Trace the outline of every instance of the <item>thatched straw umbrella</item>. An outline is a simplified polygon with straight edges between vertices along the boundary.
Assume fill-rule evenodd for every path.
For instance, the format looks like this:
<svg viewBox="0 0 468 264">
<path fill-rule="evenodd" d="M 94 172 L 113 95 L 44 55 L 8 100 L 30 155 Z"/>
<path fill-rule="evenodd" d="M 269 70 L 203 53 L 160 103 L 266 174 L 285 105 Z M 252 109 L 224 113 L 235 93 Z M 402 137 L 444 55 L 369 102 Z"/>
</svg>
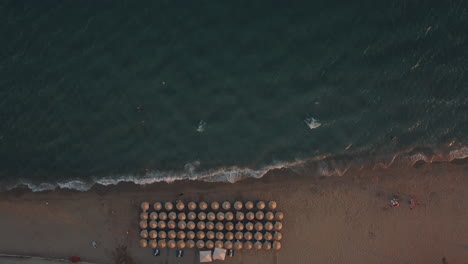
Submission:
<svg viewBox="0 0 468 264">
<path fill-rule="evenodd" d="M 158 248 L 166 248 L 167 246 L 167 244 L 165 240 L 159 240 L 158 243 Z"/>
<path fill-rule="evenodd" d="M 185 221 L 179 221 L 177 225 L 179 229 L 184 230 L 185 229 L 187 225 Z"/>
<path fill-rule="evenodd" d="M 219 240 L 223 240 L 224 238 L 224 234 L 221 232 L 216 232 L 216 239 Z"/>
<path fill-rule="evenodd" d="M 258 250 L 262 249 L 262 245 L 263 246 L 261 242 L 259 241 L 258 241 L 254 243 L 253 248 L 257 250 Z"/>
<path fill-rule="evenodd" d="M 186 235 L 187 234 L 183 231 L 179 231 L 178 233 L 177 231 L 177 238 L 181 240 L 185 239 Z"/>
<path fill-rule="evenodd" d="M 139 243 L 140 247 L 142 248 L 146 248 L 148 244 L 148 241 L 145 239 L 141 239 Z"/>
<path fill-rule="evenodd" d="M 261 211 L 257 211 L 255 215 L 255 218 L 258 220 L 263 220 L 264 218 L 264 213 Z"/>
<path fill-rule="evenodd" d="M 246 230 L 251 231 L 255 228 L 254 227 L 253 223 L 249 222 L 245 224 L 245 228 Z"/>
<path fill-rule="evenodd" d="M 224 248 L 227 249 L 232 249 L 233 245 L 234 244 L 230 241 L 225 241 L 224 244 Z"/>
<path fill-rule="evenodd" d="M 283 219 L 284 217 L 284 213 L 280 211 L 279 211 L 275 213 L 275 220 L 279 221 Z"/>
<path fill-rule="evenodd" d="M 178 201 L 176 204 L 176 209 L 179 211 L 181 211 L 185 209 L 185 205 L 182 201 Z"/>
<path fill-rule="evenodd" d="M 209 231 L 207 232 L 206 233 L 206 238 L 211 240 L 215 238 L 215 233 L 213 231 Z"/>
<path fill-rule="evenodd" d="M 175 239 L 176 237 L 176 232 L 173 230 L 169 230 L 171 231 L 168 231 L 167 235 L 169 239 Z"/>
<path fill-rule="evenodd" d="M 216 217 L 215 213 L 211 212 L 210 211 L 207 215 L 207 219 L 210 221 L 214 221 L 216 218 Z"/>
<path fill-rule="evenodd" d="M 167 227 L 170 229 L 175 229 L 176 227 L 175 221 L 171 220 L 170 219 L 167 223 Z"/>
<path fill-rule="evenodd" d="M 275 222 L 274 225 L 274 230 L 276 231 L 280 231 L 281 230 L 283 226 L 281 222 Z"/>
<path fill-rule="evenodd" d="M 232 221 L 234 218 L 234 216 L 232 212 L 226 212 L 225 215 L 224 214 L 226 220 L 228 221 Z"/>
<path fill-rule="evenodd" d="M 194 248 L 195 246 L 195 242 L 192 240 L 188 240 L 186 243 L 187 248 Z"/>
<path fill-rule="evenodd" d="M 196 225 L 193 221 L 189 221 L 188 223 L 187 221 L 187 227 L 190 231 L 191 230 L 195 229 Z"/>
<path fill-rule="evenodd" d="M 263 235 L 259 232 L 256 232 L 254 236 L 255 240 L 259 241 L 263 239 Z"/>
<path fill-rule="evenodd" d="M 224 237 L 225 237 L 226 240 L 233 240 L 234 238 L 234 234 L 231 232 L 227 232 Z"/>
<path fill-rule="evenodd" d="M 258 221 L 255 225 L 255 230 L 260 231 L 264 230 L 263 229 L 263 224 L 259 222 Z"/>
<path fill-rule="evenodd" d="M 196 213 L 194 212 L 190 212 L 187 214 L 187 218 L 192 221 L 196 219 L 197 217 Z"/>
<path fill-rule="evenodd" d="M 228 210 L 231 208 L 231 203 L 229 201 L 225 201 L 224 203 L 223 201 L 222 208 L 227 211 Z"/>
<path fill-rule="evenodd" d="M 254 203 L 251 201 L 247 201 L 244 206 L 247 210 L 252 210 L 254 207 Z"/>
<path fill-rule="evenodd" d="M 213 230 L 215 225 L 214 224 L 213 222 L 209 221 L 206 223 L 206 229 L 209 230 Z"/>
<path fill-rule="evenodd" d="M 166 222 L 161 220 L 161 222 L 160 220 L 157 224 L 157 226 L 159 229 L 163 229 L 166 228 Z"/>
<path fill-rule="evenodd" d="M 234 248 L 235 250 L 239 250 L 242 249 L 243 244 L 241 243 L 243 242 L 237 241 L 234 243 Z"/>
<path fill-rule="evenodd" d="M 211 240 L 207 240 L 205 244 L 205 247 L 208 249 L 213 249 L 214 247 L 214 242 Z"/>
<path fill-rule="evenodd" d="M 194 201 L 190 201 L 188 204 L 187 208 L 191 211 L 192 211 L 196 210 L 197 206 L 197 205 Z"/>
<path fill-rule="evenodd" d="M 273 230 L 273 224 L 270 222 L 266 222 L 264 226 L 265 230 L 269 231 Z"/>
<path fill-rule="evenodd" d="M 264 240 L 271 241 L 273 238 L 273 234 L 272 236 L 271 232 L 265 232 L 263 236 L 264 236 Z"/>
<path fill-rule="evenodd" d="M 205 244 L 203 240 L 197 240 L 196 245 L 198 249 L 201 249 L 205 247 Z"/>
<path fill-rule="evenodd" d="M 235 210 L 240 210 L 244 207 L 243 206 L 242 202 L 238 201 L 237 200 L 234 204 L 234 206 L 233 206 Z"/>
<path fill-rule="evenodd" d="M 142 212 L 140 215 L 140 219 L 143 220 L 148 220 L 148 215 L 149 217 L 148 212 Z"/>
<path fill-rule="evenodd" d="M 149 227 L 152 229 L 156 229 L 158 225 L 156 221 L 152 220 L 149 222 Z"/>
<path fill-rule="evenodd" d="M 186 247 L 186 243 L 182 240 L 178 240 L 177 243 L 177 248 L 182 249 Z"/>
<path fill-rule="evenodd" d="M 150 215 L 150 219 L 153 220 L 157 220 L 158 218 L 158 213 L 156 212 L 152 212 Z"/>
<path fill-rule="evenodd" d="M 144 212 L 145 211 L 149 210 L 150 204 L 147 202 L 145 201 L 141 203 L 141 208 Z"/>
<path fill-rule="evenodd" d="M 253 236 L 251 232 L 246 232 L 243 234 L 243 238 L 246 240 L 251 240 Z"/>
<path fill-rule="evenodd" d="M 274 215 L 273 212 L 269 212 L 265 213 L 265 220 L 266 220 L 270 221 L 274 219 Z"/>
<path fill-rule="evenodd" d="M 153 205 L 154 210 L 156 211 L 160 211 L 162 208 L 162 203 L 160 202 L 155 202 Z"/>
<path fill-rule="evenodd" d="M 224 213 L 222 212 L 218 212 L 216 216 L 219 221 L 223 221 L 225 218 Z"/>
<path fill-rule="evenodd" d="M 232 231 L 234 228 L 234 224 L 231 222 L 227 222 L 225 225 L 225 229 L 229 231 Z"/>
<path fill-rule="evenodd" d="M 272 248 L 275 250 L 280 250 L 281 248 L 281 243 L 277 241 L 274 241 L 272 244 Z"/>
<path fill-rule="evenodd" d="M 177 218 L 177 214 L 175 212 L 171 212 L 168 214 L 168 218 L 171 220 L 176 220 Z"/>
<path fill-rule="evenodd" d="M 215 247 L 217 248 L 221 248 L 225 245 L 224 244 L 222 241 L 218 240 L 215 242 Z"/>
<path fill-rule="evenodd" d="M 256 207 L 260 210 L 261 210 L 265 209 L 266 205 L 264 201 L 258 201 L 256 205 Z"/>
<path fill-rule="evenodd" d="M 165 239 L 167 237 L 167 233 L 164 231 L 162 230 L 158 232 L 158 235 L 159 239 Z"/>
<path fill-rule="evenodd" d="M 164 206 L 167 211 L 171 211 L 173 208 L 173 204 L 170 202 L 166 202 Z"/>
<path fill-rule="evenodd" d="M 279 232 L 275 232 L 273 236 L 274 236 L 274 240 L 279 241 L 282 239 L 282 234 Z"/>
<path fill-rule="evenodd" d="M 153 248 L 157 248 L 157 241 L 153 239 L 154 240 L 150 240 L 149 243 L 149 247 Z"/>
<path fill-rule="evenodd" d="M 244 229 L 244 225 L 240 222 L 239 222 L 235 225 L 235 229 L 239 231 L 245 230 Z"/>
<path fill-rule="evenodd" d="M 172 239 L 168 241 L 167 244 L 168 248 L 172 248 L 171 249 L 176 247 L 176 243 L 174 239 L 173 241 Z"/>
<path fill-rule="evenodd" d="M 198 218 L 199 220 L 204 221 L 205 220 L 207 216 L 205 212 L 202 212 L 198 213 Z"/>
<path fill-rule="evenodd" d="M 156 239 L 157 237 L 157 231 L 155 230 L 151 230 L 149 233 L 149 237 L 152 239 Z"/>
<path fill-rule="evenodd" d="M 251 250 L 253 247 L 253 243 L 251 241 L 247 241 L 243 243 L 243 248 L 247 250 Z"/>
<path fill-rule="evenodd" d="M 243 219 L 244 221 L 245 216 L 243 212 L 237 212 L 236 215 L 236 220 L 242 221 Z"/>
<path fill-rule="evenodd" d="M 146 229 L 148 226 L 148 222 L 144 220 L 143 220 L 139 222 L 139 225 L 141 229 Z"/>
<path fill-rule="evenodd" d="M 167 220 L 167 213 L 165 212 L 160 212 L 159 215 L 159 219 L 164 221 Z"/>
<path fill-rule="evenodd" d="M 195 232 L 191 231 L 189 231 L 186 233 L 186 237 L 191 240 L 195 239 Z"/>
<path fill-rule="evenodd" d="M 187 220 L 185 219 L 187 218 L 185 213 L 182 212 L 177 215 L 178 220 L 183 221 Z"/>
<path fill-rule="evenodd" d="M 246 219 L 250 221 L 254 220 L 255 218 L 255 214 L 252 212 L 248 212 L 246 215 Z"/>
<path fill-rule="evenodd" d="M 148 238 L 148 231 L 146 230 L 142 230 L 140 233 L 140 237 L 144 239 Z"/>
<path fill-rule="evenodd" d="M 202 230 L 204 230 L 206 226 L 204 222 L 203 221 L 199 221 L 197 224 L 197 229 Z"/>
<path fill-rule="evenodd" d="M 205 232 L 201 231 L 198 231 L 196 234 L 197 238 L 200 239 L 204 239 L 205 237 Z"/>
<path fill-rule="evenodd" d="M 211 209 L 215 211 L 219 210 L 220 205 L 219 204 L 217 201 L 215 201 L 211 203 Z"/>
<path fill-rule="evenodd" d="M 238 240 L 242 240 L 243 238 L 243 233 L 241 232 L 236 232 L 235 235 L 235 239 Z"/>
<path fill-rule="evenodd" d="M 225 228 L 224 227 L 223 223 L 219 222 L 215 225 L 216 230 L 221 231 Z"/>
<path fill-rule="evenodd" d="M 271 242 L 267 241 L 266 240 L 263 244 L 263 249 L 266 250 L 270 250 L 271 248 Z"/>
<path fill-rule="evenodd" d="M 271 210 L 275 210 L 277 208 L 277 204 L 276 201 L 269 201 L 268 204 L 268 208 Z"/>
<path fill-rule="evenodd" d="M 205 202 L 203 201 L 199 203 L 199 206 L 200 210 L 204 211 L 205 210 L 208 208 L 208 204 Z"/>
</svg>

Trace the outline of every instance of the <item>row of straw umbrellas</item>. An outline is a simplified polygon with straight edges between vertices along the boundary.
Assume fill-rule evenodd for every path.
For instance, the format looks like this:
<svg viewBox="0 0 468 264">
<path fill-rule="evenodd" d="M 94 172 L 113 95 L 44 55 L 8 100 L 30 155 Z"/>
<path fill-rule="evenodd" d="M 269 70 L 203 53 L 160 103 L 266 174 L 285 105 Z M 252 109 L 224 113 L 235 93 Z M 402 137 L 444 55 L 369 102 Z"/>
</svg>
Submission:
<svg viewBox="0 0 468 264">
<path fill-rule="evenodd" d="M 271 241 L 257 241 L 253 242 L 249 241 L 244 242 L 238 241 L 234 242 L 230 241 L 224 241 L 218 240 L 214 241 L 210 240 L 205 241 L 201 240 L 193 241 L 195 240 L 186 240 L 188 241 L 180 240 L 154 240 L 156 239 L 151 240 L 141 239 L 140 242 L 140 247 L 144 248 L 148 247 L 155 248 L 177 248 L 181 249 L 188 248 L 195 248 L 201 249 L 205 248 L 210 249 L 217 248 L 234 249 L 238 250 L 243 249 L 252 250 L 250 249 L 261 250 L 261 249 L 268 250 L 274 249 L 275 250 L 281 250 L 281 242 L 277 241 L 269 242 Z"/>
<path fill-rule="evenodd" d="M 248 210 L 252 210 L 255 208 L 259 210 L 264 210 L 266 207 L 270 210 L 275 210 L 277 207 L 277 201 L 259 201 L 254 204 L 254 202 L 250 201 L 245 202 L 237 201 L 232 204 L 228 200 L 221 203 L 214 201 L 210 203 L 210 208 L 215 211 L 222 209 L 223 210 L 228 211 L 233 209 L 239 211 L 243 209 Z M 191 201 L 186 204 L 182 201 L 177 201 L 174 206 L 174 203 L 168 201 L 163 204 L 162 202 L 155 202 L 153 205 L 153 209 L 157 212 L 165 210 L 168 211 L 172 211 L 175 209 L 178 211 L 182 211 L 186 208 L 191 211 L 199 210 L 204 211 L 208 209 L 208 203 L 203 201 L 198 203 Z M 144 213 L 150 210 L 150 203 L 145 201 L 141 203 L 141 208 Z"/>
<path fill-rule="evenodd" d="M 185 221 L 180 221 L 176 222 L 172 220 L 167 221 L 157 221 L 159 222 L 153 220 L 149 222 L 145 220 L 141 220 L 139 224 L 141 229 L 145 229 L 172 230 L 176 229 L 179 230 L 197 230 L 201 231 L 205 230 L 230 231 L 236 230 L 237 231 L 241 231 L 245 230 L 250 231 L 254 230 L 259 231 L 265 230 L 268 231 L 278 231 L 282 230 L 283 226 L 282 222 L 278 221 L 274 222 L 268 222 L 264 223 L 260 222 L 256 222 L 255 224 L 251 222 L 244 223 L 238 222 L 235 224 L 232 222 L 225 222 L 227 223 L 217 222 L 215 223 L 210 221 L 206 222 L 202 221 L 199 221 L 196 223 L 192 221 L 187 222 Z"/>
<path fill-rule="evenodd" d="M 184 240 L 182 239 L 194 240 L 195 238 L 200 240 L 203 239 L 214 240 L 212 239 L 223 240 L 243 240 L 248 241 L 253 240 L 280 241 L 282 238 L 282 234 L 279 232 L 260 232 L 258 231 L 254 233 L 248 231 L 244 233 L 245 232 L 225 232 L 227 233 L 210 231 L 206 232 L 200 231 L 196 232 L 190 231 L 189 232 L 179 231 L 177 232 L 173 230 L 167 232 L 165 231 L 158 231 L 153 230 L 149 232 L 146 230 L 142 230 L 140 233 L 140 237 L 144 239 L 167 239 L 175 239 Z"/>
<path fill-rule="evenodd" d="M 250 211 L 246 213 L 239 211 L 234 214 L 233 212 L 207 212 L 198 212 L 198 214 L 192 211 L 187 213 L 183 212 L 175 213 L 177 212 L 168 212 L 170 213 L 162 212 L 150 212 L 152 213 L 145 212 L 141 212 L 140 216 L 140 220 L 149 220 L 153 221 L 160 220 L 164 221 L 168 220 L 177 221 L 175 220 L 184 221 L 188 220 L 193 221 L 197 220 L 204 221 L 206 220 L 211 221 L 242 221 L 246 220 L 250 221 L 255 220 L 263 221 L 261 220 L 272 221 L 272 220 L 281 221 L 284 217 L 284 213 L 280 211 L 273 212 L 269 211 L 265 212 L 261 211 L 254 212 Z"/>
</svg>

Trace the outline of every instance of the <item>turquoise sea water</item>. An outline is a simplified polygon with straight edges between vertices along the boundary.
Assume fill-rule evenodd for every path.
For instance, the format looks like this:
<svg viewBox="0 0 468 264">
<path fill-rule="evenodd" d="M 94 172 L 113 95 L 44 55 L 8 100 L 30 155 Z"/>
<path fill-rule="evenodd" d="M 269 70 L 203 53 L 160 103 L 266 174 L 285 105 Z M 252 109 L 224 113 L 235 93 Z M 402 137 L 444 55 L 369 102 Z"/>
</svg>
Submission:
<svg viewBox="0 0 468 264">
<path fill-rule="evenodd" d="M 435 156 L 442 150 L 449 156 L 463 157 L 468 125 L 468 1 L 344 1 L 327 1 L 198 1 L 190 3 L 177 1 L 0 1 L 0 182 L 4 189 L 19 183 L 48 186 L 73 181 L 81 187 L 99 181 L 109 183 L 116 180 L 165 178 L 208 177 L 216 173 L 218 180 L 237 171 L 258 177 L 264 167 L 293 161 L 326 157 L 325 172 L 361 162 L 368 164 L 414 148 L 411 154 Z M 220 168 L 227 168 L 228 174 L 218 175 Z"/>
</svg>

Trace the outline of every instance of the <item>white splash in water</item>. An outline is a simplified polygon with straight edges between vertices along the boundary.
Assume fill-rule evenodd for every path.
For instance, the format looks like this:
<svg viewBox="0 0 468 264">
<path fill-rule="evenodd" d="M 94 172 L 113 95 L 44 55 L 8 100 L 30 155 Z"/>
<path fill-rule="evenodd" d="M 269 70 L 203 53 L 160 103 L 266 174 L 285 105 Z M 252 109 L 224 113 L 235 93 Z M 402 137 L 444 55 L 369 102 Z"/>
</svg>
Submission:
<svg viewBox="0 0 468 264">
<path fill-rule="evenodd" d="M 199 124 L 196 130 L 197 132 L 201 133 L 205 131 L 206 122 L 203 120 L 202 119 L 199 123 Z"/>
<path fill-rule="evenodd" d="M 317 119 L 310 117 L 312 118 L 308 118 L 305 120 L 304 121 L 309 128 L 311 129 L 315 129 L 321 126 L 321 124 Z"/>
</svg>

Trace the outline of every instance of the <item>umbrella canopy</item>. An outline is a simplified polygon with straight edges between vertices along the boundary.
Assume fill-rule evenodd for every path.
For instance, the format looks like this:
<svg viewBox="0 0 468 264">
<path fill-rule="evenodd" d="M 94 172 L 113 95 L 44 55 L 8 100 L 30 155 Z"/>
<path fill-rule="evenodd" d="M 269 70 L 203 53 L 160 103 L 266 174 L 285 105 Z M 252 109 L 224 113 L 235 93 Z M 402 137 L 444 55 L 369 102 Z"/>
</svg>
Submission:
<svg viewBox="0 0 468 264">
<path fill-rule="evenodd" d="M 146 230 L 142 230 L 140 233 L 140 237 L 144 239 L 148 238 L 148 231 Z"/>
<path fill-rule="evenodd" d="M 211 251 L 200 251 L 200 263 L 211 262 L 212 262 L 212 260 Z M 202 248 L 204 247 L 200 247 L 198 248 Z M 197 244 L 198 246 L 198 241 Z"/>
<path fill-rule="evenodd" d="M 234 236 L 235 235 L 231 232 L 227 232 L 225 235 L 225 239 L 228 240 L 233 240 Z"/>
<path fill-rule="evenodd" d="M 139 243 L 140 247 L 142 248 L 146 248 L 148 244 L 148 241 L 145 239 L 141 239 Z"/>
<path fill-rule="evenodd" d="M 272 249 L 271 248 L 271 242 L 267 241 L 263 243 L 263 249 L 268 250 Z"/>
<path fill-rule="evenodd" d="M 157 225 L 159 229 L 163 229 L 166 228 L 166 222 L 161 220 L 161 221 L 158 222 Z"/>
<path fill-rule="evenodd" d="M 199 203 L 199 207 L 201 211 L 202 209 L 202 211 L 207 209 L 208 208 L 208 204 L 205 202 L 203 201 Z"/>
<path fill-rule="evenodd" d="M 164 231 L 162 230 L 158 232 L 158 237 L 161 239 L 165 239 L 167 237 L 167 233 Z"/>
<path fill-rule="evenodd" d="M 249 250 L 251 250 L 253 247 L 253 243 L 251 241 L 247 241 L 243 243 L 243 248 Z"/>
<path fill-rule="evenodd" d="M 146 212 L 142 212 L 140 215 L 140 219 L 143 220 L 148 220 L 149 214 Z"/>
<path fill-rule="evenodd" d="M 214 228 L 214 223 L 210 221 L 209 220 L 206 224 L 206 229 L 211 230 L 215 229 Z"/>
<path fill-rule="evenodd" d="M 243 242 L 237 241 L 234 243 L 234 249 L 238 250 L 242 249 L 243 244 L 241 243 Z"/>
<path fill-rule="evenodd" d="M 217 211 L 218 210 L 220 206 L 218 202 L 216 201 L 215 201 L 211 203 L 211 209 L 215 211 Z"/>
<path fill-rule="evenodd" d="M 251 240 L 253 236 L 251 232 L 245 232 L 244 235 L 244 239 L 248 241 L 249 240 Z"/>
<path fill-rule="evenodd" d="M 156 239 L 158 234 L 157 235 L 157 231 L 155 230 L 151 230 L 149 233 L 149 237 L 152 239 Z"/>
<path fill-rule="evenodd" d="M 248 212 L 246 215 L 246 219 L 250 221 L 251 221 L 255 218 L 255 214 L 252 212 Z"/>
<path fill-rule="evenodd" d="M 167 220 L 167 213 L 165 212 L 160 212 L 159 215 L 159 219 L 164 221 Z"/>
<path fill-rule="evenodd" d="M 265 213 L 265 220 L 266 220 L 270 221 L 274 219 L 274 214 L 272 212 L 269 212 Z"/>
<path fill-rule="evenodd" d="M 176 243 L 174 239 L 173 241 L 172 239 L 168 241 L 167 244 L 168 248 L 175 248 L 176 247 Z"/>
<path fill-rule="evenodd" d="M 168 214 L 168 218 L 171 220 L 176 220 L 177 218 L 177 214 L 175 212 L 171 212 Z"/>
<path fill-rule="evenodd" d="M 164 206 L 167 211 L 171 211 L 173 208 L 173 204 L 170 202 L 166 202 Z"/>
<path fill-rule="evenodd" d="M 222 212 L 218 212 L 216 216 L 219 221 L 223 221 L 225 218 L 224 213 Z"/>
<path fill-rule="evenodd" d="M 202 249 L 200 248 L 204 248 L 205 244 L 203 241 L 204 240 L 198 240 L 196 243 L 197 248 Z"/>
<path fill-rule="evenodd" d="M 247 201 L 244 206 L 247 210 L 250 210 L 254 208 L 254 203 L 251 201 Z"/>
<path fill-rule="evenodd" d="M 205 237 L 205 233 L 202 231 L 198 231 L 196 235 L 198 239 L 204 239 Z"/>
<path fill-rule="evenodd" d="M 185 206 L 185 205 L 182 201 L 178 201 L 176 204 L 176 208 L 179 212 L 180 211 L 184 210 Z"/>
<path fill-rule="evenodd" d="M 234 219 L 234 216 L 232 212 L 226 212 L 225 215 L 224 214 L 226 220 L 231 221 Z"/>
<path fill-rule="evenodd" d="M 264 235 L 264 240 L 271 241 L 273 239 L 273 235 L 269 232 L 265 232 Z"/>
<path fill-rule="evenodd" d="M 268 208 L 271 210 L 275 210 L 277 208 L 277 204 L 276 201 L 269 201 L 268 204 Z"/>
<path fill-rule="evenodd" d="M 258 221 L 255 225 L 255 230 L 260 231 L 264 230 L 263 229 L 263 224 L 259 222 Z"/>
<path fill-rule="evenodd" d="M 281 243 L 277 241 L 274 241 L 272 244 L 272 248 L 275 250 L 280 250 L 281 248 Z"/>
<path fill-rule="evenodd" d="M 177 238 L 181 240 L 185 239 L 186 235 L 187 234 L 183 231 L 179 231 L 178 233 L 177 231 Z"/>
<path fill-rule="evenodd" d="M 149 247 L 154 248 L 158 247 L 157 246 L 157 241 L 153 239 L 154 240 L 150 240 L 149 243 Z"/>
<path fill-rule="evenodd" d="M 193 240 L 195 237 L 195 232 L 191 231 L 189 231 L 186 233 L 186 237 L 189 239 Z"/>
<path fill-rule="evenodd" d="M 244 207 L 243 206 L 242 202 L 238 201 L 237 200 L 234 204 L 234 206 L 233 206 L 235 210 L 240 210 Z"/>
<path fill-rule="evenodd" d="M 183 213 L 179 213 L 177 216 L 178 220 L 183 221 L 184 219 L 185 221 L 187 217 L 186 214 L 182 212 Z"/>
<path fill-rule="evenodd" d="M 256 207 L 260 210 L 261 210 L 265 209 L 266 205 L 264 201 L 258 201 L 256 205 Z"/>
<path fill-rule="evenodd" d="M 157 220 L 158 218 L 158 213 L 154 212 L 153 211 L 150 215 L 150 219 L 153 220 Z"/>
<path fill-rule="evenodd" d="M 227 249 L 232 249 L 233 245 L 234 244 L 230 241 L 225 241 L 224 244 L 224 248 Z"/>
<path fill-rule="evenodd" d="M 226 249 L 219 248 L 215 248 L 214 252 L 213 253 L 213 260 L 221 260 L 221 261 L 225 260 L 226 254 Z"/>
<path fill-rule="evenodd" d="M 218 239 L 215 243 L 215 248 L 222 248 L 224 245 L 223 241 L 219 240 Z"/>
<path fill-rule="evenodd" d="M 185 229 L 187 225 L 185 221 L 179 221 L 177 225 L 179 229 L 184 230 Z"/>
<path fill-rule="evenodd" d="M 206 232 L 206 238 L 209 239 L 214 239 L 215 237 L 215 233 L 213 231 L 210 231 Z"/>
<path fill-rule="evenodd" d="M 198 217 L 197 216 L 195 212 L 190 212 L 187 214 L 187 218 L 190 220 L 194 220 Z"/>
<path fill-rule="evenodd" d="M 182 249 L 186 247 L 186 243 L 182 240 L 178 240 L 177 243 L 177 248 Z"/>
<path fill-rule="evenodd" d="M 158 224 L 155 220 L 151 220 L 149 223 L 149 227 L 152 229 L 156 229 L 158 225 Z"/>
<path fill-rule="evenodd" d="M 192 211 L 195 210 L 196 210 L 197 206 L 197 205 L 194 201 L 190 201 L 188 204 L 187 208 Z"/>
<path fill-rule="evenodd" d="M 276 231 L 280 231 L 281 230 L 283 226 L 281 222 L 275 222 L 274 225 L 274 230 Z"/>
<path fill-rule="evenodd" d="M 224 203 L 223 201 L 222 208 L 227 211 L 228 210 L 231 208 L 231 203 L 229 201 L 225 201 Z"/>
<path fill-rule="evenodd" d="M 234 224 L 231 222 L 227 222 L 225 225 L 225 229 L 229 231 L 232 231 L 234 228 Z"/>
<path fill-rule="evenodd" d="M 211 240 L 207 240 L 205 244 L 205 247 L 209 249 L 213 249 L 214 247 L 214 242 Z"/>
<path fill-rule="evenodd" d="M 187 248 L 194 248 L 195 246 L 195 242 L 192 240 L 188 240 L 186 243 Z"/>
<path fill-rule="evenodd" d="M 221 232 L 216 232 L 216 239 L 219 240 L 223 240 L 224 238 L 224 234 Z"/>
<path fill-rule="evenodd" d="M 235 239 L 238 240 L 242 240 L 243 238 L 243 233 L 241 232 L 236 232 L 235 235 Z"/>
<path fill-rule="evenodd" d="M 215 225 L 216 230 L 221 231 L 225 228 L 224 227 L 223 223 L 219 222 Z"/>
<path fill-rule="evenodd" d="M 259 241 L 258 241 L 254 243 L 253 248 L 257 250 L 258 250 L 262 249 L 262 245 L 263 246 L 261 242 Z"/>
<path fill-rule="evenodd" d="M 167 244 L 165 240 L 159 240 L 158 243 L 158 247 L 161 248 L 166 248 L 167 246 Z"/>
<path fill-rule="evenodd" d="M 279 211 L 275 213 L 275 220 L 278 220 L 279 221 L 283 219 L 284 217 L 284 216 L 283 212 Z"/>
<path fill-rule="evenodd" d="M 245 216 L 243 212 L 237 212 L 236 215 L 236 219 L 240 221 L 244 220 Z"/>
<path fill-rule="evenodd" d="M 275 232 L 273 236 L 274 238 L 274 240 L 279 241 L 282 239 L 282 234 L 279 232 Z"/>
<path fill-rule="evenodd" d="M 141 208 L 144 212 L 145 211 L 149 210 L 150 204 L 147 202 L 145 201 L 141 203 Z"/>
<path fill-rule="evenodd" d="M 167 227 L 170 229 L 175 229 L 176 227 L 175 221 L 171 220 L 167 222 Z"/>
<path fill-rule="evenodd" d="M 255 228 L 254 227 L 253 223 L 249 222 L 247 224 L 246 222 L 245 228 L 246 230 L 251 231 Z"/>
<path fill-rule="evenodd" d="M 239 222 L 235 225 L 235 229 L 239 231 L 242 231 L 244 229 L 244 225 L 240 222 Z"/>
<path fill-rule="evenodd" d="M 204 221 L 207 217 L 206 213 L 205 212 L 202 212 L 198 213 L 198 218 L 199 220 Z"/>
<path fill-rule="evenodd" d="M 207 219 L 210 221 L 214 221 L 216 218 L 216 217 L 215 213 L 211 212 L 210 211 L 207 215 Z"/>
<path fill-rule="evenodd" d="M 255 215 L 255 218 L 258 220 L 263 220 L 264 218 L 264 213 L 261 211 L 257 211 Z"/>
<path fill-rule="evenodd" d="M 263 235 L 259 232 L 256 232 L 254 236 L 255 240 L 259 241 L 263 239 Z"/>
<path fill-rule="evenodd" d="M 174 230 L 170 230 L 167 234 L 168 238 L 171 239 L 175 239 L 176 237 L 176 232 Z"/>
<path fill-rule="evenodd" d="M 190 230 L 196 229 L 195 228 L 196 226 L 194 222 L 193 221 L 189 221 L 187 224 L 187 228 Z"/>
<path fill-rule="evenodd" d="M 199 221 L 197 224 L 197 228 L 200 230 L 204 230 L 206 226 L 204 222 L 203 221 Z"/>
<path fill-rule="evenodd" d="M 141 220 L 143 221 L 140 221 L 139 225 L 141 229 L 146 229 L 148 226 L 148 222 L 145 220 Z"/>
<path fill-rule="evenodd" d="M 162 203 L 160 202 L 155 202 L 153 205 L 154 210 L 156 211 L 160 211 L 162 208 Z"/>
<path fill-rule="evenodd" d="M 270 222 L 266 222 L 264 226 L 265 230 L 269 231 L 273 230 L 273 224 Z"/>
</svg>

